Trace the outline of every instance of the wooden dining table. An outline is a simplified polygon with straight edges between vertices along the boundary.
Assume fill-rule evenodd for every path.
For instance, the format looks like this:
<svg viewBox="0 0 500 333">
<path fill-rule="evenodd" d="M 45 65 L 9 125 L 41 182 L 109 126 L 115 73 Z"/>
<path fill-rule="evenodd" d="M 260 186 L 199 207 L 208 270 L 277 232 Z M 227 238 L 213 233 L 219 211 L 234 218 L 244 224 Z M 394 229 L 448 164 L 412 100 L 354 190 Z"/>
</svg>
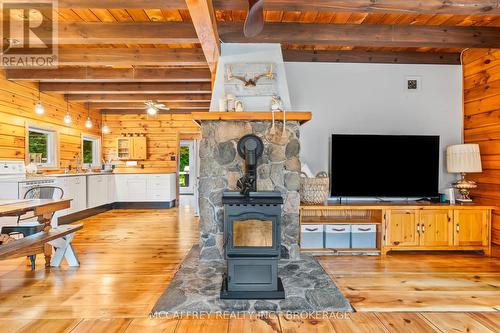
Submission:
<svg viewBox="0 0 500 333">
<path fill-rule="evenodd" d="M 56 211 L 62 210 L 70 207 L 71 199 L 24 199 L 12 200 L 6 199 L 8 200 L 0 200 L 0 217 L 8 217 L 24 215 L 32 212 L 34 216 L 40 224 L 44 225 L 43 231 L 48 233 L 51 229 L 51 219 Z M 43 252 L 45 256 L 46 266 L 50 266 L 52 252 L 52 248 L 50 244 L 44 242 L 44 250 Z"/>
</svg>

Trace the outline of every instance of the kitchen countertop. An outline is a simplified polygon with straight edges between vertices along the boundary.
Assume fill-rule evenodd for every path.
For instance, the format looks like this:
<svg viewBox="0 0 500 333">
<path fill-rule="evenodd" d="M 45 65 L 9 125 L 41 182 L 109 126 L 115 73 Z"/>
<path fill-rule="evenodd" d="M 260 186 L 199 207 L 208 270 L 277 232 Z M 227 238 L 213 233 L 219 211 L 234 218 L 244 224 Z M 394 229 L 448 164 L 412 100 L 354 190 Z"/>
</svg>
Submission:
<svg viewBox="0 0 500 333">
<path fill-rule="evenodd" d="M 130 174 L 176 174 L 173 172 L 142 172 L 135 171 L 133 172 L 126 172 L 120 171 L 118 172 L 87 172 L 77 173 L 47 174 L 43 176 L 48 177 L 61 177 L 82 176 L 103 175 L 109 175 Z"/>
</svg>

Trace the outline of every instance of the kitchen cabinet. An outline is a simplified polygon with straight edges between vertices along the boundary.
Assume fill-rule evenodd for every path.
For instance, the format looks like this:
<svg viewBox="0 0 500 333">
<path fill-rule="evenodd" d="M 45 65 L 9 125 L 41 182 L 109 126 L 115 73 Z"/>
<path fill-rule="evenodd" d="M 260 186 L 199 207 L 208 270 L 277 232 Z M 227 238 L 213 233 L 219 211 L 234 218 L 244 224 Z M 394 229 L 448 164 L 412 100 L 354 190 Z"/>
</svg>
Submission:
<svg viewBox="0 0 500 333">
<path fill-rule="evenodd" d="M 78 212 L 83 210 L 87 208 L 86 189 L 86 176 L 69 176 L 67 177 L 59 177 L 56 181 L 56 186 L 61 187 L 64 192 L 63 198 L 72 199 L 70 204 L 70 208 L 60 211 L 56 212 L 55 216 L 57 217 L 66 215 Z"/>
<path fill-rule="evenodd" d="M 115 175 L 116 189 L 116 201 L 121 202 L 169 202 L 176 199 L 176 179 L 175 174 L 145 174 L 123 175 Z"/>
<path fill-rule="evenodd" d="M 168 202 L 172 201 L 176 199 L 176 178 L 175 174 L 152 174 L 147 176 L 147 201 L 155 201 Z"/>
<path fill-rule="evenodd" d="M 100 206 L 108 203 L 108 190 L 107 175 L 88 175 L 87 178 L 87 208 L 92 208 Z"/>
<path fill-rule="evenodd" d="M 115 175 L 116 189 L 116 196 L 118 202 L 139 202 L 146 201 L 147 187 L 147 182 L 146 175 L 136 174 L 132 175 Z"/>
<path fill-rule="evenodd" d="M 115 176 L 113 175 L 106 175 L 107 187 L 107 203 L 112 203 L 116 201 L 116 185 Z"/>
<path fill-rule="evenodd" d="M 117 146 L 118 158 L 121 160 L 143 160 L 147 159 L 147 141 L 146 137 L 143 136 L 139 137 L 121 137 L 117 139 Z"/>
<path fill-rule="evenodd" d="M 454 246 L 487 246 L 489 241 L 488 214 L 485 210 L 476 210 L 458 211 L 454 211 Z"/>
</svg>

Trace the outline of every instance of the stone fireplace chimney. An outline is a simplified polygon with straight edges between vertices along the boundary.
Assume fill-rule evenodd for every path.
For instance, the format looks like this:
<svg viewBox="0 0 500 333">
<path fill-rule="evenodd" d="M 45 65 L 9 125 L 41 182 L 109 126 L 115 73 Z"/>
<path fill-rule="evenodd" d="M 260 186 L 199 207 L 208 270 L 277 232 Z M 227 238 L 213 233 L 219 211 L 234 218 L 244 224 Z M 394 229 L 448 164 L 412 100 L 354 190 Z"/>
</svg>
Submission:
<svg viewBox="0 0 500 333">
<path fill-rule="evenodd" d="M 280 253 L 282 259 L 295 259 L 299 257 L 298 236 L 300 199 L 299 195 L 300 179 L 300 122 L 295 120 L 287 121 L 283 134 L 283 121 L 276 121 L 274 129 L 269 117 L 262 121 L 259 117 L 250 120 L 238 119 L 238 113 L 232 112 L 232 119 L 195 119 L 201 125 L 202 137 L 199 150 L 200 164 L 199 198 L 200 216 L 200 256 L 202 260 L 222 260 L 224 256 L 224 210 L 222 201 L 223 191 L 237 191 L 237 182 L 244 174 L 245 163 L 237 151 L 237 143 L 244 135 L 253 134 L 259 137 L 264 145 L 264 152 L 258 160 L 257 173 L 257 191 L 279 191 L 283 199 L 283 206 L 281 214 L 281 238 Z M 254 96 L 248 89 L 235 97 L 242 101 L 246 112 L 270 111 L 272 95 L 277 95 L 281 98 L 283 109 L 290 111 L 291 107 L 280 44 L 223 44 L 221 57 L 218 65 L 211 105 L 211 111 L 218 111 L 219 99 L 224 98 L 228 89 L 239 92 L 241 88 L 237 82 L 227 80 L 227 65 L 248 69 L 252 72 L 252 64 L 258 65 L 271 64 L 275 78 L 271 82 L 256 87 Z M 251 78 L 255 73 L 248 73 Z"/>
</svg>

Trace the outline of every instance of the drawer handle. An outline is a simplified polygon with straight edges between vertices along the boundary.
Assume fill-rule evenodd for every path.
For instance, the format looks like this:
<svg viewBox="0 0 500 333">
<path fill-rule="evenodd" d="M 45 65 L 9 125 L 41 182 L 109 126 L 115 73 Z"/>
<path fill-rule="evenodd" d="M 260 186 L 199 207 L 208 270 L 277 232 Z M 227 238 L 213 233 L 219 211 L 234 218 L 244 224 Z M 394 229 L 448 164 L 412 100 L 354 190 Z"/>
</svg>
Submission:
<svg viewBox="0 0 500 333">
<path fill-rule="evenodd" d="M 457 222 L 456 227 L 456 231 L 458 234 L 460 230 L 460 226 Z"/>
<path fill-rule="evenodd" d="M 347 229 L 343 228 L 339 229 L 333 228 L 332 229 L 332 230 L 337 231 L 344 231 Z"/>
<path fill-rule="evenodd" d="M 397 246 L 398 245 L 401 243 L 398 241 L 394 241 L 393 244 Z"/>
<path fill-rule="evenodd" d="M 305 228 L 305 230 L 310 231 L 316 231 L 319 229 L 317 228 Z"/>
<path fill-rule="evenodd" d="M 371 231 L 371 228 L 358 228 L 359 231 Z"/>
</svg>

